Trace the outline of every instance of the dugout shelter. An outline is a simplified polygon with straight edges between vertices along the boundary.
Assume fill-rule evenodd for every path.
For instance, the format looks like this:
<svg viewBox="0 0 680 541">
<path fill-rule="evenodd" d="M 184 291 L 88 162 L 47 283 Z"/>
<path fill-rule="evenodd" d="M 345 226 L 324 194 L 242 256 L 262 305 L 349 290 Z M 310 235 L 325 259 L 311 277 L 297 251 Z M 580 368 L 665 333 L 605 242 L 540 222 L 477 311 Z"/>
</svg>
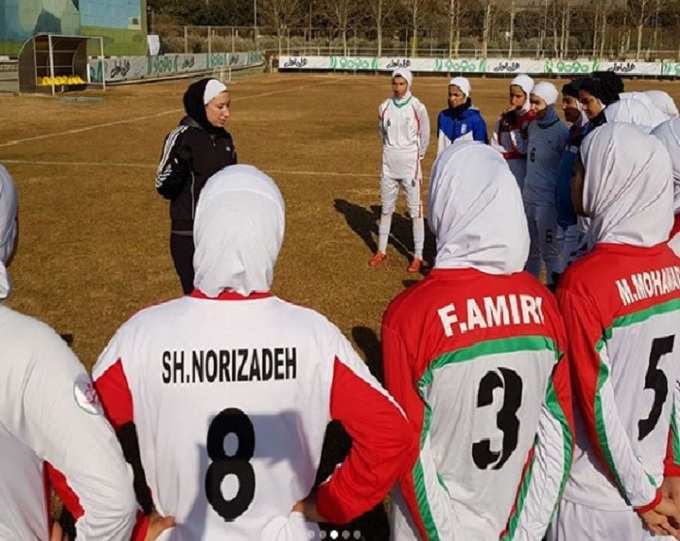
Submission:
<svg viewBox="0 0 680 541">
<path fill-rule="evenodd" d="M 41 33 L 35 35 L 25 42 L 19 54 L 18 68 L 19 76 L 19 91 L 27 93 L 42 93 L 54 95 L 58 92 L 70 90 L 82 90 L 92 83 L 90 76 L 88 57 L 88 43 L 92 41 L 99 44 L 99 61 L 103 63 L 104 59 L 104 37 L 88 36 L 66 35 L 47 33 Z M 105 81 L 101 81 L 101 85 L 105 90 Z"/>
</svg>

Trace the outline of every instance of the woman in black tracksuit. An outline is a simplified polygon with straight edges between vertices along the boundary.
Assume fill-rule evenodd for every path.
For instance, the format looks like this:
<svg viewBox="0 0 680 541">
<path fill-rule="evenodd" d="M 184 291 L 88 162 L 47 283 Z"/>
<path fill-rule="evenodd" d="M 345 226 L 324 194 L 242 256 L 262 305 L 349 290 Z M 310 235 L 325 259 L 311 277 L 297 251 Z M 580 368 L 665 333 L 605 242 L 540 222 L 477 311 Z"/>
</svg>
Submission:
<svg viewBox="0 0 680 541">
<path fill-rule="evenodd" d="M 204 79 L 189 86 L 183 98 L 186 115 L 166 137 L 155 183 L 158 193 L 171 201 L 170 208 L 171 225 L 170 248 L 176 271 L 180 279 L 184 294 L 189 294 L 193 289 L 194 270 L 193 265 L 194 244 L 193 239 L 193 225 L 195 210 L 202 188 L 211 176 L 225 167 L 238 163 L 232 136 L 224 128 L 229 117 L 230 97 L 226 86 L 215 79 Z"/>
</svg>

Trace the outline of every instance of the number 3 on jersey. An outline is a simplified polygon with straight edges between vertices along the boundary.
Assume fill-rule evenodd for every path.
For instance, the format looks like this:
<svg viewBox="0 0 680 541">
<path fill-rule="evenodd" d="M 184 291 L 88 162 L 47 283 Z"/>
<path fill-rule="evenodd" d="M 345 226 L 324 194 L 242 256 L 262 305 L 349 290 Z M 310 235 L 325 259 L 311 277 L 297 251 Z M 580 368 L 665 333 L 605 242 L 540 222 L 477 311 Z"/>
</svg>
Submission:
<svg viewBox="0 0 680 541">
<path fill-rule="evenodd" d="M 522 404 L 523 383 L 521 377 L 514 370 L 507 368 L 498 368 L 499 373 L 493 370 L 486 373 L 480 382 L 477 398 L 477 408 L 487 407 L 492 404 L 494 390 L 500 389 L 504 391 L 502 408 L 498 411 L 496 418 L 496 424 L 503 434 L 502 449 L 498 452 L 491 450 L 491 439 L 483 439 L 473 444 L 472 454 L 475 465 L 480 469 L 484 470 L 493 464 L 493 469 L 498 470 L 502 468 L 517 447 L 520 424 L 517 413 Z"/>
<path fill-rule="evenodd" d="M 207 452 L 212 462 L 207 471 L 205 479 L 205 488 L 207 500 L 215 511 L 227 522 L 232 522 L 246 511 L 254 499 L 255 491 L 255 473 L 251 461 L 254 455 L 255 445 L 255 434 L 252 422 L 244 412 L 235 408 L 228 408 L 219 413 L 210 424 L 207 437 Z M 230 475 L 235 476 L 238 482 L 238 491 L 231 501 L 225 499 L 222 490 L 222 484 L 225 478 Z M 224 447 L 225 438 L 232 433 L 238 437 L 238 448 L 233 456 L 227 456 Z"/>
</svg>

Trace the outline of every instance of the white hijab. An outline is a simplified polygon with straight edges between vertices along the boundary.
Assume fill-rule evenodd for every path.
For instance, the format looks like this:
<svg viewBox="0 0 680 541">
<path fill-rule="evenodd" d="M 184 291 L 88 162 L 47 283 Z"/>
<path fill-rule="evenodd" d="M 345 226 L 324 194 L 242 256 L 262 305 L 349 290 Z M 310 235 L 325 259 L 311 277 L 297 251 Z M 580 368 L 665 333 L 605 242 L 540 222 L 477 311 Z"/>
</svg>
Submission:
<svg viewBox="0 0 680 541">
<path fill-rule="evenodd" d="M 655 136 L 661 140 L 670 154 L 673 172 L 674 188 L 674 209 L 676 214 L 680 214 L 680 117 L 676 116 L 659 125 L 652 133 Z"/>
<path fill-rule="evenodd" d="M 473 268 L 486 273 L 497 275 L 507 275 L 523 270 L 528 256 L 530 241 L 526 217 L 519 187 L 506 162 L 499 153 L 488 146 L 476 141 L 456 141 L 438 156 L 433 166 L 429 195 L 429 224 L 437 240 L 436 268 Z"/>
<path fill-rule="evenodd" d="M 530 99 L 530 94 L 532 93 L 534 86 L 534 80 L 529 76 L 525 74 L 520 74 L 511 80 L 510 85 L 511 86 L 515 85 L 520 87 L 525 94 L 526 98 L 524 103 L 521 109 L 524 112 L 528 112 L 531 106 Z"/>
<path fill-rule="evenodd" d="M 7 298 L 11 290 L 11 284 L 9 274 L 5 266 L 13 252 L 15 244 L 17 232 L 17 193 L 11 176 L 5 167 L 0 164 L 0 300 Z"/>
<path fill-rule="evenodd" d="M 676 117 L 680 114 L 676 105 L 672 97 L 667 92 L 658 90 L 651 90 L 643 92 L 649 99 L 653 105 L 663 113 L 670 117 Z"/>
<path fill-rule="evenodd" d="M 620 100 L 606 107 L 605 112 L 605 116 L 608 122 L 620 122 L 633 124 L 647 133 L 669 118 L 653 105 L 650 99 L 644 93 L 638 93 L 632 92 L 621 94 Z"/>
<path fill-rule="evenodd" d="M 610 243 L 646 247 L 655 245 L 667 240 L 673 223 L 672 175 L 670 158 L 664 146 L 657 138 L 644 133 L 632 125 L 623 123 L 606 123 L 589 134 L 583 141 L 580 151 L 585 170 L 583 201 L 584 210 L 590 218 L 589 235 L 591 248 L 595 243 Z"/>
<path fill-rule="evenodd" d="M 193 262 L 195 271 L 194 286 L 209 297 L 217 297 L 223 290 L 230 290 L 246 296 L 253 292 L 266 292 L 271 288 L 274 267 L 283 241 L 285 226 L 285 206 L 281 193 L 273 180 L 255 167 L 247 165 L 235 165 L 224 168 L 210 178 L 201 192 L 196 211 L 194 226 L 195 252 Z"/>
<path fill-rule="evenodd" d="M 400 99 L 392 98 L 399 104 L 403 103 L 409 100 L 412 96 L 413 74 L 409 69 L 405 68 L 398 68 L 392 72 L 391 80 L 398 76 L 406 80 L 407 84 L 407 91 L 405 95 Z"/>
</svg>

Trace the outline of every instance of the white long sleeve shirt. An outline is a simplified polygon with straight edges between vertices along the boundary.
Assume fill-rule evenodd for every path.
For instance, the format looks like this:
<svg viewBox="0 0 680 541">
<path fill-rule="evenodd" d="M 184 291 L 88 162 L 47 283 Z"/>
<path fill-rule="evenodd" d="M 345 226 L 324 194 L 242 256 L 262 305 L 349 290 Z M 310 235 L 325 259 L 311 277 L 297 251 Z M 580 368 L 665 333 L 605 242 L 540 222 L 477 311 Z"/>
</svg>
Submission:
<svg viewBox="0 0 680 541">
<path fill-rule="evenodd" d="M 430 140 L 430 124 L 426 106 L 413 96 L 399 104 L 392 97 L 386 100 L 379 106 L 379 131 L 381 135 L 383 144 L 382 174 L 386 177 L 400 179 L 413 179 L 420 174 L 420 160 L 425 156 Z"/>
<path fill-rule="evenodd" d="M 131 474 L 111 426 L 106 421 L 89 377 L 75 356 L 57 334 L 44 324 L 0 305 L 0 457 L 0 541 L 46 541 L 49 537 L 48 527 L 49 505 L 46 494 L 44 462 L 48 462 L 56 490 L 76 520 L 76 530 L 79 540 L 129 541 L 135 524 L 136 506 Z"/>
</svg>

